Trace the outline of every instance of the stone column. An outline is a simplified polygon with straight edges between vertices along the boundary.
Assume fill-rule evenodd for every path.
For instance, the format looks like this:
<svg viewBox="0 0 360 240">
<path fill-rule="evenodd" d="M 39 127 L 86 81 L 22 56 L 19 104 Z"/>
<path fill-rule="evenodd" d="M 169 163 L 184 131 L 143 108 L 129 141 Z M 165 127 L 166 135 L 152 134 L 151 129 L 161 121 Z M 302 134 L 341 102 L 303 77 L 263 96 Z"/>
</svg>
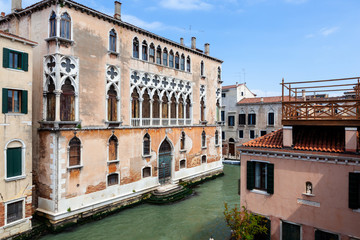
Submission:
<svg viewBox="0 0 360 240">
<path fill-rule="evenodd" d="M 170 125 L 171 121 L 171 102 L 168 102 L 168 117 L 169 121 L 168 125 Z"/>
<path fill-rule="evenodd" d="M 60 116 L 60 99 L 62 91 L 61 90 L 57 90 L 55 91 L 54 92 L 56 97 L 55 108 L 55 122 L 59 122 L 61 121 Z"/>
<path fill-rule="evenodd" d="M 178 115 L 178 111 L 179 113 L 178 108 L 179 104 L 180 103 L 176 102 L 176 108 L 175 106 L 176 110 L 176 114 L 175 112 L 176 116 L 176 125 L 178 125 L 178 118 L 179 120 Z"/>
<path fill-rule="evenodd" d="M 139 120 L 140 118 L 139 126 L 142 126 L 142 104 L 143 100 L 141 97 L 139 100 Z"/>
<path fill-rule="evenodd" d="M 164 125 L 162 123 L 162 105 L 163 101 L 161 100 L 159 100 L 160 108 L 159 106 L 159 110 L 160 114 L 159 112 L 160 116 L 159 117 L 160 125 Z"/>
<path fill-rule="evenodd" d="M 153 125 L 152 118 L 153 120 L 153 105 L 154 101 L 152 98 L 150 101 L 150 125 Z"/>
</svg>

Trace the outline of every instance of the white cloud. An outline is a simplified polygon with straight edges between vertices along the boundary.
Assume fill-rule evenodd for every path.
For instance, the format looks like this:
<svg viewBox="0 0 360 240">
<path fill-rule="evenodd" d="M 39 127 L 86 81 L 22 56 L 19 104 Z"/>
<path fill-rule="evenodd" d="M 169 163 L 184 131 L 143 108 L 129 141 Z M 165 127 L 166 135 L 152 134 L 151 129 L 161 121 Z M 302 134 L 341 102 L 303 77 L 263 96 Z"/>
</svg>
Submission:
<svg viewBox="0 0 360 240">
<path fill-rule="evenodd" d="M 158 30 L 156 31 L 167 30 L 179 31 L 181 32 L 185 31 L 184 29 L 172 26 L 170 26 L 166 25 L 159 21 L 147 22 L 136 17 L 135 16 L 123 14 L 122 16 L 122 20 L 129 23 L 144 29 L 153 31 Z"/>
<path fill-rule="evenodd" d="M 213 7 L 211 4 L 207 3 L 202 0 L 161 0 L 159 4 L 161 7 L 169 9 L 180 10 L 207 10 L 212 8 Z"/>
<path fill-rule="evenodd" d="M 338 30 L 338 27 L 333 27 L 331 28 L 323 28 L 320 30 L 320 34 L 324 36 L 327 36 L 334 33 Z"/>
</svg>

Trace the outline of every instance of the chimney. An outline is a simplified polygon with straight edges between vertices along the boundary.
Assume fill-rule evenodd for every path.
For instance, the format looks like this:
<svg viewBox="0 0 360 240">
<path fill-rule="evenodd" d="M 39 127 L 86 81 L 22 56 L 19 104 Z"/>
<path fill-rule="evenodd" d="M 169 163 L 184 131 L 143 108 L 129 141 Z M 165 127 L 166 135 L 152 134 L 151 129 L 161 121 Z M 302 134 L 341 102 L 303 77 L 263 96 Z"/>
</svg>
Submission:
<svg viewBox="0 0 360 240">
<path fill-rule="evenodd" d="M 293 144 L 293 127 L 291 126 L 283 126 L 283 147 L 291 148 Z"/>
<path fill-rule="evenodd" d="M 183 47 L 184 45 L 184 38 L 181 37 L 180 39 L 180 43 Z"/>
<path fill-rule="evenodd" d="M 196 37 L 192 37 L 191 40 L 191 49 L 196 50 Z"/>
<path fill-rule="evenodd" d="M 358 142 L 357 137 L 357 128 L 355 127 L 345 127 L 345 151 L 348 152 L 356 152 L 357 150 L 357 146 Z"/>
<path fill-rule="evenodd" d="M 5 12 L 1 12 L 1 17 L 5 17 Z"/>
<path fill-rule="evenodd" d="M 119 1 L 115 1 L 115 11 L 114 18 L 120 20 L 121 20 L 121 3 Z"/>
<path fill-rule="evenodd" d="M 205 43 L 204 49 L 205 51 L 205 55 L 209 55 L 210 51 L 209 53 L 210 49 L 210 44 L 209 43 Z"/>
<path fill-rule="evenodd" d="M 260 99 L 261 104 L 262 103 L 264 102 L 264 98 L 262 96 Z"/>
<path fill-rule="evenodd" d="M 11 11 L 12 13 L 15 12 L 22 10 L 22 0 L 12 0 L 12 4 Z"/>
</svg>

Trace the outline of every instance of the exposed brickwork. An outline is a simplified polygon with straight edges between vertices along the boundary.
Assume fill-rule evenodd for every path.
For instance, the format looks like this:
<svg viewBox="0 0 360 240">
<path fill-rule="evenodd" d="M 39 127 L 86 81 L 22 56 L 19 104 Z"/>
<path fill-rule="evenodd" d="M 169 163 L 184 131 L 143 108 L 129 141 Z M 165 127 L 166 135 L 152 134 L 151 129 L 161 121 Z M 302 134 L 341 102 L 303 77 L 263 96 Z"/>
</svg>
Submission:
<svg viewBox="0 0 360 240">
<path fill-rule="evenodd" d="M 26 203 L 25 206 L 25 216 L 26 218 L 32 216 L 33 212 L 33 210 L 32 203 Z"/>
<path fill-rule="evenodd" d="M 106 182 L 103 182 L 99 183 L 99 184 L 95 186 L 91 185 L 87 187 L 87 190 L 85 194 L 88 194 L 99 191 L 106 189 Z"/>
<path fill-rule="evenodd" d="M 4 226 L 5 222 L 5 210 L 4 203 L 0 203 L 0 227 L 3 226 Z"/>
<path fill-rule="evenodd" d="M 117 163 L 111 163 L 110 165 L 109 163 L 108 170 L 109 174 L 114 173 L 117 171 Z"/>
<path fill-rule="evenodd" d="M 125 177 L 121 179 L 121 184 L 120 182 L 121 186 L 123 184 L 127 184 L 135 182 L 141 180 L 141 172 L 139 171 L 140 172 L 131 171 L 130 176 L 131 177 Z"/>
</svg>

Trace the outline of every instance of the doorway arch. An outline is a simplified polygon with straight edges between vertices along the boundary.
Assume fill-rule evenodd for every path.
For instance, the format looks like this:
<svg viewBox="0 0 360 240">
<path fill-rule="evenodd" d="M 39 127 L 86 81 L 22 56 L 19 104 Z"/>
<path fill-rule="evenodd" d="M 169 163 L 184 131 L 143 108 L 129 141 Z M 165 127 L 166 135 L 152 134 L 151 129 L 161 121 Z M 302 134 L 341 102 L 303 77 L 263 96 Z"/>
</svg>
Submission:
<svg viewBox="0 0 360 240">
<path fill-rule="evenodd" d="M 235 156 L 235 140 L 232 138 L 230 138 L 229 141 L 229 155 L 231 156 Z"/>
<path fill-rule="evenodd" d="M 168 139 L 166 138 L 161 144 L 159 150 L 158 166 L 159 172 L 158 171 L 159 183 L 161 184 L 165 184 L 169 182 L 170 182 L 171 178 L 172 164 L 172 146 Z"/>
</svg>

